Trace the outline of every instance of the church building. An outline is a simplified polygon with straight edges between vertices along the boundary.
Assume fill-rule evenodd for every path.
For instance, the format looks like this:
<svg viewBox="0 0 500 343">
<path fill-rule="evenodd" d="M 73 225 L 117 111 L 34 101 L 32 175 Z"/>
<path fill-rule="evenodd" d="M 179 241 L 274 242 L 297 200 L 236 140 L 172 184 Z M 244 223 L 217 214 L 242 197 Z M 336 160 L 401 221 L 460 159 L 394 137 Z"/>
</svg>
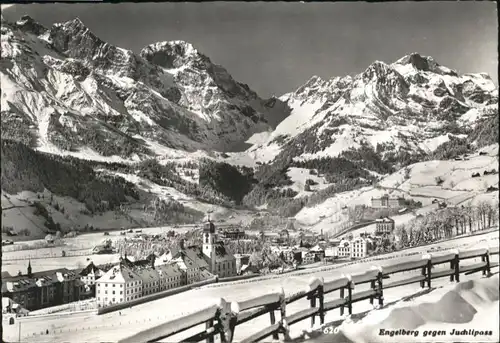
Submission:
<svg viewBox="0 0 500 343">
<path fill-rule="evenodd" d="M 226 251 L 225 247 L 222 241 L 217 241 L 217 237 L 216 228 L 213 222 L 209 220 L 205 225 L 203 229 L 203 244 L 202 248 L 203 256 L 209 267 L 209 271 L 213 274 L 221 277 L 237 276 L 236 259 L 234 255 Z"/>
</svg>

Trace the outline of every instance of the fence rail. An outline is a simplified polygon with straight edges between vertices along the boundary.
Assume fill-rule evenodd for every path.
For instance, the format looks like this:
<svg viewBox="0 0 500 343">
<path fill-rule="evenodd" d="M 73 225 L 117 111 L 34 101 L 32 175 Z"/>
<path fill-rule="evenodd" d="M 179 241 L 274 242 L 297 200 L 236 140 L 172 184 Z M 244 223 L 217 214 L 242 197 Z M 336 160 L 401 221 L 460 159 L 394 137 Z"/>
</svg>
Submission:
<svg viewBox="0 0 500 343">
<path fill-rule="evenodd" d="M 78 257 L 87 256 L 89 257 L 93 255 L 98 255 L 91 250 L 90 248 L 84 251 L 77 251 L 65 250 L 65 254 L 63 257 L 62 252 L 56 253 L 42 253 L 30 254 L 19 256 L 14 256 L 6 257 L 2 258 L 3 262 L 12 261 L 34 260 L 35 259 L 57 258 L 66 257 Z"/>
<path fill-rule="evenodd" d="M 372 305 L 376 299 L 379 306 L 383 306 L 384 298 L 384 289 L 388 289 L 409 284 L 419 283 L 422 288 L 426 286 L 430 288 L 432 280 L 443 277 L 449 277 L 451 281 L 459 282 L 461 273 L 466 274 L 481 272 L 487 276 L 491 275 L 491 268 L 498 266 L 498 262 L 490 262 L 490 255 L 499 255 L 499 247 L 487 249 L 479 249 L 467 251 L 453 251 L 448 255 L 434 257 L 430 254 L 423 254 L 422 259 L 383 267 L 375 267 L 361 274 L 355 275 L 344 275 L 336 280 L 324 282 L 322 278 L 312 278 L 305 289 L 287 297 L 284 292 L 265 295 L 243 301 L 229 303 L 221 298 L 217 304 L 184 317 L 151 328 L 119 341 L 123 343 L 136 342 L 152 342 L 167 338 L 204 323 L 206 329 L 182 341 L 200 341 L 204 340 L 208 343 L 213 343 L 215 335 L 220 335 L 221 343 L 228 343 L 232 342 L 237 326 L 255 318 L 269 313 L 270 325 L 242 340 L 241 342 L 256 342 L 271 337 L 278 339 L 280 334 L 289 339 L 289 326 L 311 317 L 311 327 L 318 316 L 320 324 L 324 324 L 326 312 L 336 309 L 340 309 L 340 314 L 344 315 L 345 309 L 351 316 L 353 309 L 353 304 L 360 301 L 369 300 Z M 292 314 L 287 314 L 286 309 L 287 305 L 301 299 L 309 300 L 310 307 Z M 383 284 L 385 279 L 390 279 L 392 275 L 405 272 L 421 270 L 419 275 Z M 480 257 L 482 262 L 465 265 L 460 265 L 461 261 Z M 339 291 L 339 298 L 326 300 L 324 296 Z M 369 290 L 355 291 L 359 284 L 370 284 Z M 433 270 L 433 266 L 444 265 L 444 269 Z M 277 310 L 280 314 L 279 321 L 275 316 Z"/>
</svg>

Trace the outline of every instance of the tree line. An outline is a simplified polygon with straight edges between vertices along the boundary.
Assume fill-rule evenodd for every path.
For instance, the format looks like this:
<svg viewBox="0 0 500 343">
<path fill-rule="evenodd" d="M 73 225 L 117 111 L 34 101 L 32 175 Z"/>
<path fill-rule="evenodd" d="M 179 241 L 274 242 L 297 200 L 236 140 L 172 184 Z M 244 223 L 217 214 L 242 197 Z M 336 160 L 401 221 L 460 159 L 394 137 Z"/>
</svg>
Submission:
<svg viewBox="0 0 500 343">
<path fill-rule="evenodd" d="M 139 201 L 139 194 L 134 184 L 120 178 L 102 174 L 95 172 L 90 165 L 84 161 L 71 157 L 65 157 L 37 152 L 20 143 L 10 140 L 2 140 L 1 145 L 2 158 L 1 163 L 1 175 L 2 189 L 8 193 L 15 194 L 22 191 L 42 192 L 46 189 L 55 194 L 62 196 L 69 196 L 85 204 L 91 213 L 114 209 L 127 202 L 127 195 Z"/>
<path fill-rule="evenodd" d="M 450 207 L 415 218 L 403 225 L 399 226 L 396 230 L 396 235 L 400 237 L 400 247 L 409 247 L 427 244 L 439 239 L 449 238 L 468 233 L 473 233 L 484 230 L 498 224 L 499 215 L 498 208 L 498 201 L 494 204 L 486 201 L 482 201 L 474 205 L 467 205 L 456 207 Z"/>
</svg>

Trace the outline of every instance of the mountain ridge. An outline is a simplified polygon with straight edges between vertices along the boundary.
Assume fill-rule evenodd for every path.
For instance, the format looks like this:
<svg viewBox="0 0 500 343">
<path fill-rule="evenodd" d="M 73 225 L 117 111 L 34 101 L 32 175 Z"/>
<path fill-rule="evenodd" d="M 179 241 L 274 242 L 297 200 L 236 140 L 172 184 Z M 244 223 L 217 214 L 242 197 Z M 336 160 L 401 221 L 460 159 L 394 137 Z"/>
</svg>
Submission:
<svg viewBox="0 0 500 343">
<path fill-rule="evenodd" d="M 431 57 L 412 52 L 392 63 L 375 61 L 359 74 L 325 79 L 314 75 L 296 90 L 278 97 L 263 99 L 246 84 L 236 81 L 224 67 L 214 63 L 190 43 L 178 40 L 151 43 L 137 53 L 114 46 L 98 38 L 78 18 L 46 28 L 25 15 L 14 24 L 2 19 L 2 56 L 0 67 L 2 90 L 2 141 L 8 142 L 2 148 L 10 151 L 10 160 L 2 163 L 2 179 L 20 187 L 2 188 L 3 193 L 23 191 L 40 192 L 44 186 L 52 193 L 56 188 L 47 178 L 47 171 L 30 170 L 25 176 L 15 170 L 27 165 L 10 141 L 19 142 L 35 151 L 31 158 L 45 165 L 75 173 L 73 166 L 86 159 L 94 172 L 87 171 L 83 178 L 95 186 L 114 179 L 136 197 L 111 198 L 105 191 L 89 205 L 93 212 L 114 211 L 118 208 L 145 209 L 153 206 L 155 213 L 134 221 L 147 226 L 169 221 L 158 215 L 159 209 L 165 209 L 179 220 L 198 220 L 201 211 L 210 209 L 216 212 L 265 210 L 282 216 L 294 217 L 304 208 L 323 203 L 337 194 L 375 186 L 378 181 L 410 165 L 424 161 L 455 158 L 498 142 L 498 89 L 486 74 L 461 74 L 439 64 Z M 314 180 L 301 180 L 299 190 L 295 179 L 298 172 L 315 173 Z M 56 192 L 82 200 L 77 192 L 63 188 Z M 49 163 L 40 153 L 52 154 L 54 161 Z M 239 180 L 229 185 L 226 178 Z"/>
</svg>

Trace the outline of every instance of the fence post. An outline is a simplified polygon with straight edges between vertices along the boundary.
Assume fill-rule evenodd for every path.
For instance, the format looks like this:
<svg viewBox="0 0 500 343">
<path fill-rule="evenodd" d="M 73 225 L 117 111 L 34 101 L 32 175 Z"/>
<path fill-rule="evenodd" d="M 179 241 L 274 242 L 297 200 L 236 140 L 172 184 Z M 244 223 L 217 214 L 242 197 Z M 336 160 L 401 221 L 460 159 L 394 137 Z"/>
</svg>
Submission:
<svg viewBox="0 0 500 343">
<path fill-rule="evenodd" d="M 286 298 L 285 293 L 283 288 L 281 289 L 280 304 L 280 314 L 281 316 L 280 321 L 280 325 L 277 333 L 282 333 L 284 337 L 283 341 L 288 342 L 286 341 L 291 341 L 291 339 L 289 335 L 289 328 L 288 324 L 286 320 Z"/>
<path fill-rule="evenodd" d="M 370 283 L 370 287 L 372 290 L 376 290 L 375 280 L 372 280 Z M 373 305 L 374 296 L 370 296 L 370 299 L 369 300 L 371 305 Z"/>
<path fill-rule="evenodd" d="M 453 260 L 450 261 L 450 269 L 455 270 L 455 264 L 456 260 L 454 257 Z M 453 282 L 454 280 L 455 273 L 454 273 L 449 276 L 450 280 L 450 282 Z"/>
<path fill-rule="evenodd" d="M 340 298 L 343 299 L 344 299 L 345 296 L 344 291 L 345 287 L 341 287 L 343 288 L 340 288 Z M 340 315 L 343 316 L 344 314 L 344 306 L 342 303 L 342 306 L 340 308 Z"/>
<path fill-rule="evenodd" d="M 427 287 L 430 288 L 431 286 L 431 277 L 432 261 L 431 263 L 432 255 L 430 254 L 426 254 L 422 256 L 422 259 L 426 259 L 427 260 L 427 264 L 422 270 L 422 275 L 425 275 L 426 277 Z M 424 272 L 425 269 L 425 274 Z"/>
<path fill-rule="evenodd" d="M 353 283 L 351 275 L 345 275 L 345 278 L 346 276 L 348 280 L 347 287 L 348 294 L 347 301 L 347 305 L 349 313 L 349 315 L 352 315 L 352 291 L 354 288 L 354 283 Z"/>
<path fill-rule="evenodd" d="M 211 329 L 213 327 L 214 321 L 212 318 L 205 323 L 205 326 L 207 331 Z M 212 336 L 206 338 L 206 343 L 214 343 L 214 337 Z"/>
<path fill-rule="evenodd" d="M 460 282 L 460 265 L 459 252 L 456 248 L 453 252 L 455 253 L 454 264 L 454 278 L 456 282 Z"/>
<path fill-rule="evenodd" d="M 240 311 L 239 303 L 235 302 L 225 303 L 222 309 L 219 317 L 219 321 L 221 326 L 220 332 L 221 342 L 226 343 L 230 343 L 233 341 L 234 333 L 237 322 L 237 317 Z"/>
<path fill-rule="evenodd" d="M 320 286 L 318 286 L 317 294 L 319 302 L 319 310 L 320 324 L 323 325 L 324 323 L 325 316 L 324 309 L 324 289 L 323 282 L 322 283 Z M 322 280 L 323 281 L 323 277 Z"/>
<path fill-rule="evenodd" d="M 490 265 L 490 261 L 489 250 L 487 247 L 485 255 L 486 266 L 485 267 L 486 276 L 489 277 L 491 276 Z"/>
<path fill-rule="evenodd" d="M 371 287 L 377 291 L 377 295 L 379 307 L 383 307 L 383 268 L 380 266 L 375 266 L 371 268 L 374 269 L 378 270 L 378 272 L 376 282 L 376 287 L 375 287 Z M 371 303 L 373 303 L 373 301 L 371 298 Z M 374 286 L 375 286 L 375 282 L 373 282 Z"/>
<path fill-rule="evenodd" d="M 268 308 L 270 308 L 270 313 L 269 311 L 270 317 L 270 321 L 271 325 L 274 325 L 276 323 L 275 312 L 274 313 L 275 308 L 274 305 Z M 272 335 L 274 340 L 278 340 L 279 339 L 278 334 L 277 332 L 273 332 L 273 334 Z"/>
</svg>

